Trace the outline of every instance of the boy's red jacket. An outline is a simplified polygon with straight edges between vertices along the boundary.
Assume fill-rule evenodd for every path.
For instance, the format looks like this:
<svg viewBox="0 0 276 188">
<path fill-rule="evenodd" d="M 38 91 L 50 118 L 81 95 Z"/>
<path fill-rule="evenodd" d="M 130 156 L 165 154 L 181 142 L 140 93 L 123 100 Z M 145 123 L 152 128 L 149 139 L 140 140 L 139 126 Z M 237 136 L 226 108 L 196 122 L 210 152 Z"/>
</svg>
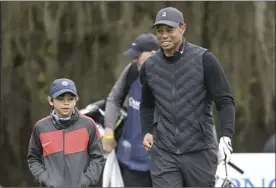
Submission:
<svg viewBox="0 0 276 188">
<path fill-rule="evenodd" d="M 56 125 L 51 116 L 49 116 L 37 122 L 33 129 L 29 145 L 28 154 L 28 165 L 31 172 L 38 182 L 44 186 L 51 187 L 49 186 L 58 187 L 86 187 L 97 184 L 100 178 L 105 162 L 102 146 L 99 140 L 99 135 L 94 122 L 91 118 L 83 115 L 79 115 L 77 111 L 71 119 L 73 119 L 67 128 L 63 129 Z"/>
</svg>

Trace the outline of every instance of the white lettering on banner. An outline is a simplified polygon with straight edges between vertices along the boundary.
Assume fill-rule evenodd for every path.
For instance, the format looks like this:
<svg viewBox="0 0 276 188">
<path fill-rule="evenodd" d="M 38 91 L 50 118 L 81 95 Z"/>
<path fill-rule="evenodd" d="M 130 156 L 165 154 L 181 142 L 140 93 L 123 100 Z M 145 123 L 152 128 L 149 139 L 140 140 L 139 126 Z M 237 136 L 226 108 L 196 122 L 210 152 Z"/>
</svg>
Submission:
<svg viewBox="0 0 276 188">
<path fill-rule="evenodd" d="M 275 187 L 275 153 L 234 153 L 232 156 L 231 161 L 240 168 L 244 170 L 244 174 L 241 174 L 231 167 L 232 166 L 227 165 L 228 174 L 229 178 L 231 178 L 236 187 L 268 187 L 270 188 Z M 220 187 L 222 184 L 225 177 L 225 169 L 223 165 L 219 166 L 216 174 L 219 178 L 216 183 L 216 187 Z"/>
<path fill-rule="evenodd" d="M 139 110 L 140 106 L 140 102 L 138 101 L 137 101 L 131 97 L 129 99 L 129 106 L 133 107 L 134 109 Z"/>
</svg>

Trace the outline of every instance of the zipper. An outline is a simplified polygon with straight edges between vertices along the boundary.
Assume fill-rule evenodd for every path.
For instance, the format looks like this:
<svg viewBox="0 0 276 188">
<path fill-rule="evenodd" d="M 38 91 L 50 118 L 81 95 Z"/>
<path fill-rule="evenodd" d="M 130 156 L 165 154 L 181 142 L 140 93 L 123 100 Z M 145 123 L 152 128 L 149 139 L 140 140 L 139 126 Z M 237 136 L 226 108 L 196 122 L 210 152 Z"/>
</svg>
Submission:
<svg viewBox="0 0 276 188">
<path fill-rule="evenodd" d="M 177 149 L 176 153 L 179 154 L 180 154 L 179 144 L 178 140 L 178 136 L 179 132 L 177 125 L 176 128 L 176 143 Z"/>
<path fill-rule="evenodd" d="M 172 77 L 173 85 L 172 94 L 173 98 L 172 96 L 172 101 L 173 111 L 177 111 L 175 109 L 175 73 L 174 75 L 175 69 L 175 65 L 176 64 L 172 63 L 173 70 L 172 71 Z M 174 115 L 175 129 L 175 133 L 176 137 L 175 135 L 176 142 L 177 154 L 180 154 L 179 143 L 178 139 L 179 131 L 178 127 L 177 126 L 177 120 L 176 115 Z"/>
<path fill-rule="evenodd" d="M 63 159 L 64 165 L 63 169 L 64 179 L 65 182 L 63 183 L 66 183 L 66 174 L 65 173 L 66 171 L 65 166 L 66 168 L 65 162 L 66 164 L 65 151 L 65 131 L 63 128 Z"/>
</svg>

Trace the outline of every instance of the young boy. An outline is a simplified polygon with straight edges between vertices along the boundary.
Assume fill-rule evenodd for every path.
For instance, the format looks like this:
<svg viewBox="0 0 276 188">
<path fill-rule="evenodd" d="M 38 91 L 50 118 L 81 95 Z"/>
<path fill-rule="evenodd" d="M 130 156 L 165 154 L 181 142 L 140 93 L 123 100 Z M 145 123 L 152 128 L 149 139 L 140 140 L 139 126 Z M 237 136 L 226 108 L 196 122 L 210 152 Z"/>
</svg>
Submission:
<svg viewBox="0 0 276 188">
<path fill-rule="evenodd" d="M 96 185 L 100 178 L 104 165 L 105 161 L 99 135 L 92 119 L 83 115 L 79 115 L 77 108 L 75 107 L 78 100 L 77 90 L 74 82 L 68 79 L 62 78 L 54 81 L 51 86 L 48 98 L 49 103 L 53 108 L 49 116 L 46 117 L 37 122 L 34 126 L 30 140 L 28 152 L 28 165 L 30 170 L 37 182 L 46 187 L 86 187 Z"/>
</svg>

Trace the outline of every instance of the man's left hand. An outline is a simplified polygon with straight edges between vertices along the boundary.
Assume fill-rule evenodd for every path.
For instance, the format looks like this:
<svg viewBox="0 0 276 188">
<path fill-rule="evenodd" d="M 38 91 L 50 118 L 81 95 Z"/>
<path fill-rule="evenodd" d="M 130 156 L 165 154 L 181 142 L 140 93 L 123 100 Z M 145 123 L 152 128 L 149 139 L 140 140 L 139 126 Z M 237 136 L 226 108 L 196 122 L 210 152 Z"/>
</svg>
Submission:
<svg viewBox="0 0 276 188">
<path fill-rule="evenodd" d="M 226 162 L 226 164 L 230 161 L 233 150 L 232 148 L 231 139 L 228 137 L 225 136 L 220 138 L 219 146 L 218 157 L 218 164 L 221 164 L 223 162 L 224 165 Z"/>
</svg>

